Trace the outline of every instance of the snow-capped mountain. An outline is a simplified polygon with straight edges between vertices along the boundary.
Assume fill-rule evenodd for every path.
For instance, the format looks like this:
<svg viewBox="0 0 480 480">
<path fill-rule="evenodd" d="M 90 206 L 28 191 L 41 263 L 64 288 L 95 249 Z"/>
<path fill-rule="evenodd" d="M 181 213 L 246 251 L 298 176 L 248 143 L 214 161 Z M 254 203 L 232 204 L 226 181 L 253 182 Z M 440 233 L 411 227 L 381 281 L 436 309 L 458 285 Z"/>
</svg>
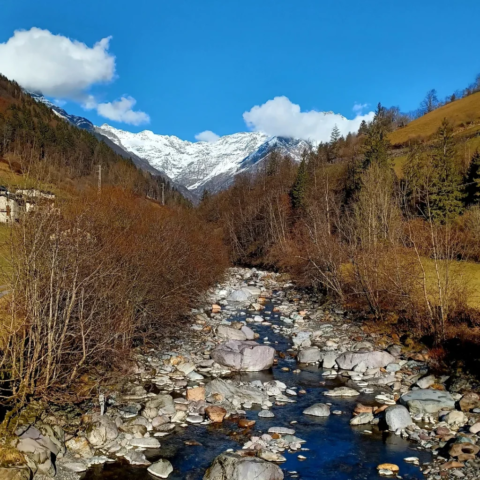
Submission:
<svg viewBox="0 0 480 480">
<path fill-rule="evenodd" d="M 73 125 L 91 132 L 121 155 L 132 160 L 138 167 L 155 175 L 160 175 L 168 180 L 188 198 L 194 201 L 199 199 L 206 188 L 211 192 L 217 192 L 229 186 L 237 174 L 257 170 L 273 149 L 298 161 L 304 149 L 310 147 L 306 141 L 281 137 L 272 137 L 260 132 L 246 132 L 223 136 L 214 142 L 193 142 L 182 140 L 176 136 L 160 135 L 147 130 L 137 133 L 133 133 L 113 127 L 107 124 L 97 127 L 86 118 L 70 114 L 38 93 L 27 92 L 36 100 L 47 105 L 61 118 Z"/>
<path fill-rule="evenodd" d="M 118 145 L 146 160 L 157 169 L 163 171 L 171 178 L 187 188 L 199 198 L 204 189 L 215 192 L 227 187 L 238 173 L 256 169 L 258 165 L 274 147 L 284 154 L 290 154 L 294 159 L 299 160 L 302 152 L 308 145 L 306 141 L 276 137 L 269 138 L 266 134 L 258 132 L 246 132 L 223 136 L 215 142 L 191 142 L 182 140 L 174 136 L 157 135 L 150 131 L 144 131 L 136 134 L 118 129 L 105 124 L 100 127 L 96 127 L 96 131 L 107 137 Z"/>
</svg>

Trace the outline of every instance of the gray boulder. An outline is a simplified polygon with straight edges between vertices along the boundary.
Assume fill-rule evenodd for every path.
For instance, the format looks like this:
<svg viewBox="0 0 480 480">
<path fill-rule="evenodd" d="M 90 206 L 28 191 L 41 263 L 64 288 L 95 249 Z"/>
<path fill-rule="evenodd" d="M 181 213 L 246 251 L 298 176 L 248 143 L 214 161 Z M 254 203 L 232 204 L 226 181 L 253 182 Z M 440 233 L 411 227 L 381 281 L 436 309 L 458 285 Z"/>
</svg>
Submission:
<svg viewBox="0 0 480 480">
<path fill-rule="evenodd" d="M 395 358 L 389 353 L 385 351 L 374 351 L 372 352 L 346 352 L 337 357 L 336 362 L 341 369 L 348 370 L 352 370 L 357 365 L 363 362 L 367 368 L 377 368 L 384 367 L 390 363 L 395 362 Z"/>
<path fill-rule="evenodd" d="M 305 348 L 300 351 L 297 357 L 297 361 L 300 363 L 315 363 L 320 361 L 322 356 L 320 350 L 316 347 L 308 347 L 310 348 Z"/>
<path fill-rule="evenodd" d="M 417 390 L 414 390 L 403 395 L 400 399 L 400 403 L 409 409 L 410 413 L 417 414 L 436 414 L 442 410 L 453 410 L 455 407 L 455 402 L 450 393 L 443 391 L 428 389 L 421 389 Z"/>
<path fill-rule="evenodd" d="M 246 335 L 243 331 L 235 329 L 225 325 L 220 325 L 217 329 L 216 333 L 218 338 L 225 340 L 241 340 L 243 341 L 247 339 Z"/>
<path fill-rule="evenodd" d="M 86 437 L 90 444 L 94 446 L 100 446 L 111 441 L 116 439 L 118 436 L 118 430 L 114 420 L 109 417 L 105 415 L 94 415 L 92 419 L 92 423 L 88 427 L 86 431 Z"/>
<path fill-rule="evenodd" d="M 262 404 L 268 401 L 268 395 L 253 387 L 242 385 L 241 387 L 237 387 L 234 383 L 227 382 L 219 378 L 217 378 L 208 383 L 205 388 L 207 397 L 208 397 L 214 394 L 221 394 L 225 400 L 231 401 L 235 399 L 239 403 L 247 403 Z"/>
<path fill-rule="evenodd" d="M 230 340 L 216 347 L 212 354 L 212 358 L 218 363 L 237 371 L 260 371 L 268 369 L 274 364 L 275 349 L 265 345 L 261 345 L 253 341 Z"/>
<path fill-rule="evenodd" d="M 330 369 L 334 367 L 338 354 L 334 352 L 326 352 L 326 353 L 323 359 L 323 368 Z"/>
<path fill-rule="evenodd" d="M 303 331 L 299 331 L 292 339 L 294 346 L 299 347 L 310 347 L 311 345 L 311 338 L 312 332 Z"/>
<path fill-rule="evenodd" d="M 153 408 L 158 410 L 158 415 L 172 415 L 176 413 L 176 410 L 174 405 L 173 398 L 169 395 L 164 394 L 160 394 L 154 397 L 146 403 L 145 408 Z"/>
<path fill-rule="evenodd" d="M 255 339 L 255 335 L 254 331 L 247 326 L 244 325 L 241 329 L 241 332 L 243 332 L 246 338 L 246 340 L 253 340 Z"/>
<path fill-rule="evenodd" d="M 234 291 L 227 297 L 228 302 L 229 301 L 234 302 L 244 302 L 248 300 L 250 296 L 249 292 L 246 291 L 242 289 Z"/>
<path fill-rule="evenodd" d="M 283 480 L 284 476 L 282 471 L 278 466 L 257 457 L 245 457 L 232 453 L 223 453 L 216 458 L 204 475 L 203 480 L 246 480 L 250 479 L 261 480 Z"/>
<path fill-rule="evenodd" d="M 326 417 L 330 416 L 330 406 L 326 404 L 320 403 L 316 403 L 303 411 L 303 414 L 312 416 L 321 417 Z"/>
<path fill-rule="evenodd" d="M 410 414 L 408 410 L 405 406 L 401 405 L 392 405 L 385 410 L 385 419 L 388 426 L 389 430 L 393 431 L 397 431 L 399 429 L 404 429 L 413 423 Z"/>
<path fill-rule="evenodd" d="M 350 420 L 350 425 L 354 426 L 357 425 L 363 425 L 371 423 L 374 419 L 373 413 L 369 412 L 363 412 L 354 417 Z"/>
</svg>

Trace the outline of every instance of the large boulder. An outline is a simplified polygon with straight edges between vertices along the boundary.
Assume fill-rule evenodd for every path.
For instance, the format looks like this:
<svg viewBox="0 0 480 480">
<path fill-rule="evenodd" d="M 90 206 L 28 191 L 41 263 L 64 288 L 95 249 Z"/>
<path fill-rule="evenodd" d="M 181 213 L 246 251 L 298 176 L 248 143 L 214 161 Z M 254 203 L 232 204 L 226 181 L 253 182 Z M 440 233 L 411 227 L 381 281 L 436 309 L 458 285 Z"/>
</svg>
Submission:
<svg viewBox="0 0 480 480">
<path fill-rule="evenodd" d="M 377 368 L 384 367 L 390 363 L 395 362 L 395 358 L 389 353 L 385 351 L 374 351 L 372 352 L 345 352 L 336 358 L 336 362 L 339 368 L 346 370 L 352 370 L 354 367 L 363 362 L 367 368 Z"/>
<path fill-rule="evenodd" d="M 220 325 L 217 329 L 216 333 L 218 338 L 225 340 L 243 340 L 241 341 L 247 340 L 247 336 L 243 331 L 224 325 Z"/>
<path fill-rule="evenodd" d="M 223 453 L 216 458 L 204 475 L 203 480 L 245 480 L 249 479 L 262 480 L 283 480 L 284 476 L 282 470 L 276 465 L 256 457 L 243 457 L 237 454 L 231 453 Z"/>
<path fill-rule="evenodd" d="M 169 460 L 164 459 L 160 459 L 160 460 L 151 465 L 147 470 L 153 475 L 160 478 L 167 478 L 173 472 L 173 468 Z"/>
<path fill-rule="evenodd" d="M 399 429 L 404 429 L 413 423 L 408 410 L 405 406 L 401 405 L 392 405 L 386 409 L 385 414 L 385 418 L 388 428 L 392 431 L 396 431 Z"/>
<path fill-rule="evenodd" d="M 411 413 L 416 414 L 436 414 L 442 410 L 453 410 L 455 407 L 455 402 L 450 393 L 432 389 L 417 389 L 419 390 L 414 390 L 403 395 L 400 399 L 400 403 L 408 408 Z"/>
<path fill-rule="evenodd" d="M 274 364 L 275 349 L 265 345 L 261 345 L 253 341 L 230 340 L 218 346 L 212 353 L 212 358 L 218 363 L 237 371 L 260 371 L 268 369 Z"/>
</svg>

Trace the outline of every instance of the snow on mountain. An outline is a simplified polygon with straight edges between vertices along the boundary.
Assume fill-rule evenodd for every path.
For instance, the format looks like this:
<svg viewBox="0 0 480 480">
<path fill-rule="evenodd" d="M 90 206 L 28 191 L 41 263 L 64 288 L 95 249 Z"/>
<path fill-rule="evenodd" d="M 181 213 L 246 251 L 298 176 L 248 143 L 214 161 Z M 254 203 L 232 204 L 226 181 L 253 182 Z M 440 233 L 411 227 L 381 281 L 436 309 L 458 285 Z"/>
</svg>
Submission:
<svg viewBox="0 0 480 480">
<path fill-rule="evenodd" d="M 246 132 L 227 135 L 214 142 L 191 142 L 182 140 L 175 136 L 157 135 L 150 131 L 144 131 L 137 134 L 115 128 L 105 124 L 100 127 L 96 127 L 96 131 L 106 136 L 122 147 L 149 161 L 152 166 L 164 172 L 171 178 L 186 187 L 198 197 L 204 189 L 215 192 L 227 187 L 237 173 L 255 168 L 273 148 L 278 148 L 281 153 L 292 155 L 296 160 L 300 159 L 301 153 L 307 145 L 306 141 L 276 137 L 269 138 L 266 134 L 259 132 Z"/>
</svg>

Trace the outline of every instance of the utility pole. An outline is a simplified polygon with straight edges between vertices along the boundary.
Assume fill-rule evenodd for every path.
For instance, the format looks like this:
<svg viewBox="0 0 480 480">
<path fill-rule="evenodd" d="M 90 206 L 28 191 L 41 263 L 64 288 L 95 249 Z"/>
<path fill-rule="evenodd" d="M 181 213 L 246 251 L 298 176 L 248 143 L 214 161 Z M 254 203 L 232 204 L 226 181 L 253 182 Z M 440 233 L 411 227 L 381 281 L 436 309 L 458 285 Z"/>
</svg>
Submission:
<svg viewBox="0 0 480 480">
<path fill-rule="evenodd" d="M 102 176 L 102 167 L 100 163 L 97 167 L 98 169 L 98 192 L 99 196 L 101 194 Z"/>
<path fill-rule="evenodd" d="M 165 205 L 165 184 L 163 183 L 161 184 L 162 188 L 162 205 Z"/>
</svg>

